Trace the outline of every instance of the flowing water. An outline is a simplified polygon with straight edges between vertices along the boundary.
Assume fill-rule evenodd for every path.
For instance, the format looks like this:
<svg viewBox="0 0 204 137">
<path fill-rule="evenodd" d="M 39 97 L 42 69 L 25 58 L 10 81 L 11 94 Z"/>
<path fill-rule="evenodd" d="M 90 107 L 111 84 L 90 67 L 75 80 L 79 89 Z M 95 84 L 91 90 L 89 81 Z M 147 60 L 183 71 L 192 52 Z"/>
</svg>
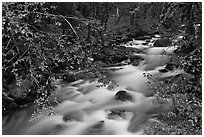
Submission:
<svg viewBox="0 0 204 137">
<path fill-rule="evenodd" d="M 25 134 L 30 135 L 34 134 L 43 135 L 49 134 L 58 135 L 68 134 L 73 135 L 79 135 L 94 134 L 98 135 L 103 134 L 109 135 L 136 134 L 144 134 L 143 125 L 151 121 L 157 121 L 153 118 L 161 113 L 165 113 L 169 111 L 173 108 L 173 103 L 171 99 L 162 100 L 157 100 L 154 92 L 151 87 L 154 86 L 154 82 L 175 76 L 176 74 L 185 73 L 181 70 L 176 70 L 163 73 L 159 70 L 164 68 L 167 63 L 171 61 L 171 56 L 175 48 L 173 47 L 151 47 L 152 43 L 158 38 L 155 38 L 150 41 L 148 45 L 143 45 L 146 41 L 133 40 L 133 41 L 126 44 L 125 46 L 130 46 L 130 43 L 132 48 L 140 49 L 142 52 L 134 54 L 143 58 L 144 60 L 140 62 L 139 66 L 128 65 L 106 68 L 104 69 L 108 72 L 108 77 L 113 81 L 104 87 L 97 87 L 100 83 L 96 80 L 91 82 L 91 81 L 80 80 L 67 84 L 58 84 L 61 82 L 55 82 L 58 83 L 55 96 L 51 97 L 49 101 L 52 105 L 56 98 L 61 103 L 53 105 L 53 110 L 54 114 L 49 116 L 47 115 L 46 110 L 34 116 L 34 120 L 31 122 L 31 117 L 35 106 L 31 105 L 23 108 L 17 111 L 3 117 L 2 125 L 3 127 L 3 134 Z M 112 112 L 121 111 L 120 115 L 117 115 Z M 151 80 L 146 76 L 147 74 L 151 74 Z M 112 114 L 113 118 L 109 118 Z M 166 55 L 163 55 L 164 51 Z"/>
</svg>

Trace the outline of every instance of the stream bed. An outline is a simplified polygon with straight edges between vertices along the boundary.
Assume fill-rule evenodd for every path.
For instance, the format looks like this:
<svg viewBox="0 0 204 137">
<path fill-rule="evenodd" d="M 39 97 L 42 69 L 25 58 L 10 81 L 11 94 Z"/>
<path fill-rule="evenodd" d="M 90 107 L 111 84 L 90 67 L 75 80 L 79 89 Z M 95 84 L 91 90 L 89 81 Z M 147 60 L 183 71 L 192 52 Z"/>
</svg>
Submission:
<svg viewBox="0 0 204 137">
<path fill-rule="evenodd" d="M 130 48 L 133 52 L 133 56 L 143 58 L 136 66 L 131 64 L 104 68 L 109 79 L 111 80 L 108 84 L 104 85 L 96 79 L 94 81 L 84 80 L 79 80 L 69 83 L 65 83 L 61 80 L 56 81 L 56 94 L 50 97 L 50 102 L 54 107 L 50 110 L 45 110 L 40 113 L 33 114 L 34 106 L 32 105 L 25 107 L 18 111 L 12 113 L 11 115 L 3 116 L 3 134 L 48 135 L 62 135 L 66 134 L 73 135 L 119 135 L 146 134 L 144 126 L 150 122 L 163 123 L 157 119 L 158 115 L 174 110 L 175 105 L 173 98 L 168 98 L 158 99 L 155 90 L 152 89 L 157 81 L 168 79 L 182 74 L 186 74 L 183 70 L 178 68 L 166 71 L 164 71 L 167 64 L 176 62 L 171 62 L 172 56 L 176 47 L 153 47 L 153 43 L 161 37 L 155 35 L 155 38 L 144 40 L 135 40 L 119 45 Z"/>
</svg>

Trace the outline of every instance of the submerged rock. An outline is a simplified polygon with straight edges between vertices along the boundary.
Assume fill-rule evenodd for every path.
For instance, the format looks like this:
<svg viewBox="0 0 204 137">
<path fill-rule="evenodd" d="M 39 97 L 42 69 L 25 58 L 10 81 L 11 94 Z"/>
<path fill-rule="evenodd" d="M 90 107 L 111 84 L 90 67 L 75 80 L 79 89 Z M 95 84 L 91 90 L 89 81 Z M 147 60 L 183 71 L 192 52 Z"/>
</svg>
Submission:
<svg viewBox="0 0 204 137">
<path fill-rule="evenodd" d="M 153 46 L 156 47 L 164 47 L 171 46 L 172 43 L 170 39 L 168 38 L 163 38 L 159 39 L 155 41 Z"/>
</svg>

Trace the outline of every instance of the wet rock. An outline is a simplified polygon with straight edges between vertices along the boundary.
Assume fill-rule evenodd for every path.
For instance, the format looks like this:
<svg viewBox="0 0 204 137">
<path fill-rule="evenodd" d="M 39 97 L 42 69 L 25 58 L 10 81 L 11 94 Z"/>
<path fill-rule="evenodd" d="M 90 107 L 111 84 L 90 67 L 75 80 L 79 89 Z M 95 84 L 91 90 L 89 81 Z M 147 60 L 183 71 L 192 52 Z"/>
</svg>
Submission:
<svg viewBox="0 0 204 137">
<path fill-rule="evenodd" d="M 131 64 L 134 66 L 138 66 L 140 61 L 136 60 L 134 60 Z"/>
<path fill-rule="evenodd" d="M 108 65 L 102 61 L 97 61 L 93 63 L 93 66 L 100 67 L 106 67 Z"/>
<path fill-rule="evenodd" d="M 169 63 L 169 64 L 166 65 L 165 68 L 166 69 L 171 71 L 179 67 L 179 65 Z"/>
<path fill-rule="evenodd" d="M 71 82 L 76 81 L 76 78 L 74 74 L 68 73 L 64 73 L 62 77 L 63 80 L 67 82 Z"/>
<path fill-rule="evenodd" d="M 159 72 L 164 73 L 168 72 L 168 70 L 166 69 L 160 69 Z"/>
<path fill-rule="evenodd" d="M 72 120 L 69 115 L 64 115 L 66 116 L 63 116 L 62 120 L 63 118 L 63 121 L 67 122 Z"/>
<path fill-rule="evenodd" d="M 144 42 L 143 45 L 148 45 L 148 42 Z"/>
<path fill-rule="evenodd" d="M 102 120 L 98 122 L 86 129 L 84 133 L 82 134 L 87 135 L 99 135 L 104 134 L 104 128 L 103 128 L 105 124 L 105 121 Z"/>
<path fill-rule="evenodd" d="M 104 121 L 102 120 L 100 121 L 94 125 L 91 127 L 95 129 L 97 128 L 101 128 L 104 124 Z"/>
<path fill-rule="evenodd" d="M 125 102 L 126 101 L 131 101 L 132 99 L 132 98 L 126 91 L 120 90 L 122 91 L 118 91 L 115 95 L 115 99 L 118 100 Z"/>
<path fill-rule="evenodd" d="M 125 110 L 110 110 L 110 113 L 108 115 L 108 119 L 110 119 L 117 120 L 115 119 L 119 120 L 122 120 L 126 118 Z"/>
<path fill-rule="evenodd" d="M 155 41 L 153 46 L 156 47 L 166 47 L 171 46 L 172 43 L 169 38 L 162 38 L 160 39 L 159 39 Z"/>
<path fill-rule="evenodd" d="M 151 39 L 148 39 L 144 41 L 147 43 L 151 42 Z"/>
</svg>

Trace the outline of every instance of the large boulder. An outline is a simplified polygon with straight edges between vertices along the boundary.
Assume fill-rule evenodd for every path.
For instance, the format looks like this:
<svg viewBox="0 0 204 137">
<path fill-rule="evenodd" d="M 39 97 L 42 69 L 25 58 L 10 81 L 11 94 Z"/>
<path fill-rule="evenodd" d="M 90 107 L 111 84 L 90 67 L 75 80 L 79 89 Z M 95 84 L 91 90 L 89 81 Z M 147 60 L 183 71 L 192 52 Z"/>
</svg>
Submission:
<svg viewBox="0 0 204 137">
<path fill-rule="evenodd" d="M 133 100 L 132 96 L 127 93 L 126 91 L 121 90 L 119 91 L 115 94 L 115 99 L 118 100 L 119 100 L 123 102 L 128 101 L 132 101 Z"/>
<path fill-rule="evenodd" d="M 167 47 L 172 45 L 172 43 L 170 39 L 168 38 L 162 38 L 157 40 L 156 40 L 153 45 L 155 47 Z"/>
</svg>

